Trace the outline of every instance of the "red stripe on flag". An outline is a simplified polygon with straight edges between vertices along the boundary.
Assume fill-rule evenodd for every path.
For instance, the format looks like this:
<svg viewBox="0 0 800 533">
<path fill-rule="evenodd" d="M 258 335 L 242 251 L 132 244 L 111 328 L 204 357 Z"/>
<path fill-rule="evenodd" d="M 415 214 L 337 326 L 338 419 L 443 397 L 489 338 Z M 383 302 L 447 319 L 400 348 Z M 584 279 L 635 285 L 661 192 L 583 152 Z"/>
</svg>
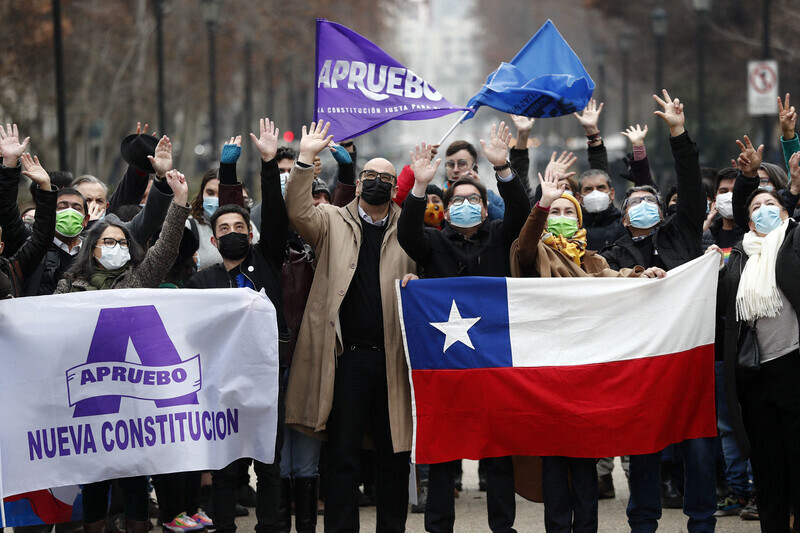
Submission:
<svg viewBox="0 0 800 533">
<path fill-rule="evenodd" d="M 416 412 L 416 461 L 421 464 L 443 462 L 461 458 L 475 459 L 511 455 L 602 457 L 651 453 L 661 450 L 670 444 L 692 438 L 716 436 L 714 373 L 714 345 L 710 344 L 675 354 L 580 366 L 471 369 L 467 370 L 412 370 Z"/>
</svg>

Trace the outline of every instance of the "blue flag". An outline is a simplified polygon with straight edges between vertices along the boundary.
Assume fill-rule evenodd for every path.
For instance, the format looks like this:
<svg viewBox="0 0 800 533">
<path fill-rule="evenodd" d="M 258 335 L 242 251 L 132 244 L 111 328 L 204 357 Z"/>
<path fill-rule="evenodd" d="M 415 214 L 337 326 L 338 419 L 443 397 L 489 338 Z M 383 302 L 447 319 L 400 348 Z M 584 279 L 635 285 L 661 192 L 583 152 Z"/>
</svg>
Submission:
<svg viewBox="0 0 800 533">
<path fill-rule="evenodd" d="M 502 63 L 498 69 L 489 75 L 482 89 L 469 102 L 467 106 L 475 110 L 483 104 L 508 113 L 533 117 L 553 117 L 565 115 L 585 108 L 596 86 L 579 59 L 549 19 L 509 63 Z"/>
</svg>

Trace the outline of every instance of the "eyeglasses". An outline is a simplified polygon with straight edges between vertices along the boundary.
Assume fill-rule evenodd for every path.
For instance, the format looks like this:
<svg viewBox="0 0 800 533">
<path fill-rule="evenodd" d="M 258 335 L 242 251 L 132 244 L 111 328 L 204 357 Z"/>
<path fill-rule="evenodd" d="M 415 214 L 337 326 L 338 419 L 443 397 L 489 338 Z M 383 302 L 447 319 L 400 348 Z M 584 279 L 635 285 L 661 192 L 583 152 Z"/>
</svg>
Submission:
<svg viewBox="0 0 800 533">
<path fill-rule="evenodd" d="M 395 183 L 396 177 L 390 173 L 379 172 L 372 170 L 363 170 L 359 175 L 360 179 L 369 181 L 377 178 L 386 183 Z"/>
<path fill-rule="evenodd" d="M 454 196 L 452 197 L 450 205 L 460 206 L 465 200 L 474 205 L 481 203 L 482 199 L 480 195 L 476 194 L 471 194 L 467 196 Z"/>
<path fill-rule="evenodd" d="M 122 239 L 118 240 L 110 237 L 105 237 L 107 238 L 102 238 L 98 240 L 96 247 L 106 246 L 107 247 L 113 247 L 117 244 L 119 244 L 121 248 L 128 248 L 130 242 L 126 239 Z"/>
<path fill-rule="evenodd" d="M 470 166 L 470 162 L 462 159 L 457 161 L 449 160 L 445 162 L 445 168 L 448 170 L 453 170 L 457 164 L 459 170 L 467 170 Z"/>
<path fill-rule="evenodd" d="M 643 201 L 652 204 L 658 204 L 658 199 L 654 196 L 651 195 L 647 196 L 631 197 L 626 200 L 626 206 L 631 207 L 638 205 Z"/>
<path fill-rule="evenodd" d="M 770 185 L 770 178 L 766 177 L 767 178 L 763 178 L 763 177 L 759 179 L 759 183 L 760 187 L 764 187 L 765 186 Z"/>
</svg>

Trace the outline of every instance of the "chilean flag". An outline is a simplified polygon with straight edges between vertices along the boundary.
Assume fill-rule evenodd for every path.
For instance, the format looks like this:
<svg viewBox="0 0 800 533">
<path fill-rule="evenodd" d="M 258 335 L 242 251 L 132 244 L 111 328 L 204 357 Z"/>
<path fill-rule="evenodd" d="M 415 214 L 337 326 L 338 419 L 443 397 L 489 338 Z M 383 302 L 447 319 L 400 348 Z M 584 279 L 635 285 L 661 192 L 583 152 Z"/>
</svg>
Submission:
<svg viewBox="0 0 800 533">
<path fill-rule="evenodd" d="M 600 457 L 653 453 L 685 439 L 716 436 L 714 373 L 715 307 L 719 257 L 712 253 L 669 271 L 665 279 L 607 278 L 491 278 L 469 277 L 412 281 L 398 292 L 402 329 L 412 388 L 414 428 L 414 463 L 438 463 L 462 458 L 475 459 L 510 455 Z"/>
</svg>

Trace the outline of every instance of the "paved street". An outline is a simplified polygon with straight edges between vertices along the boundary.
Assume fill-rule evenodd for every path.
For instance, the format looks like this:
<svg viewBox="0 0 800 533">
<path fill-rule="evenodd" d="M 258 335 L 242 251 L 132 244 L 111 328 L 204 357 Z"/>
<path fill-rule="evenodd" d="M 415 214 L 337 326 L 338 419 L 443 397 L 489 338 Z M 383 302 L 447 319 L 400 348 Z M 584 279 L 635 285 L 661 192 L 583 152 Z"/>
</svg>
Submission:
<svg viewBox="0 0 800 533">
<path fill-rule="evenodd" d="M 464 461 L 463 466 L 464 472 L 463 477 L 464 491 L 456 501 L 456 515 L 455 532 L 488 532 L 485 492 L 478 492 L 477 461 Z M 600 533 L 629 531 L 627 524 L 625 512 L 628 496 L 627 483 L 618 459 L 613 473 L 617 496 L 615 500 L 601 500 L 599 508 L 599 529 Z M 517 516 L 515 528 L 519 533 L 528 532 L 544 532 L 543 513 L 543 505 L 527 501 L 517 496 Z M 745 522 L 733 516 L 718 518 L 716 531 L 727 533 L 755 533 L 760 531 L 758 521 Z M 687 532 L 686 518 L 680 510 L 665 509 L 658 531 L 666 533 Z M 366 533 L 375 531 L 375 507 L 361 508 L 361 530 Z M 409 533 L 424 533 L 423 514 L 408 514 L 407 529 Z M 237 520 L 237 526 L 243 532 L 253 531 L 255 520 L 252 508 L 251 515 Z M 320 515 L 317 531 L 323 532 L 322 519 Z M 251 473 L 251 479 L 255 482 L 255 477 Z"/>
</svg>

